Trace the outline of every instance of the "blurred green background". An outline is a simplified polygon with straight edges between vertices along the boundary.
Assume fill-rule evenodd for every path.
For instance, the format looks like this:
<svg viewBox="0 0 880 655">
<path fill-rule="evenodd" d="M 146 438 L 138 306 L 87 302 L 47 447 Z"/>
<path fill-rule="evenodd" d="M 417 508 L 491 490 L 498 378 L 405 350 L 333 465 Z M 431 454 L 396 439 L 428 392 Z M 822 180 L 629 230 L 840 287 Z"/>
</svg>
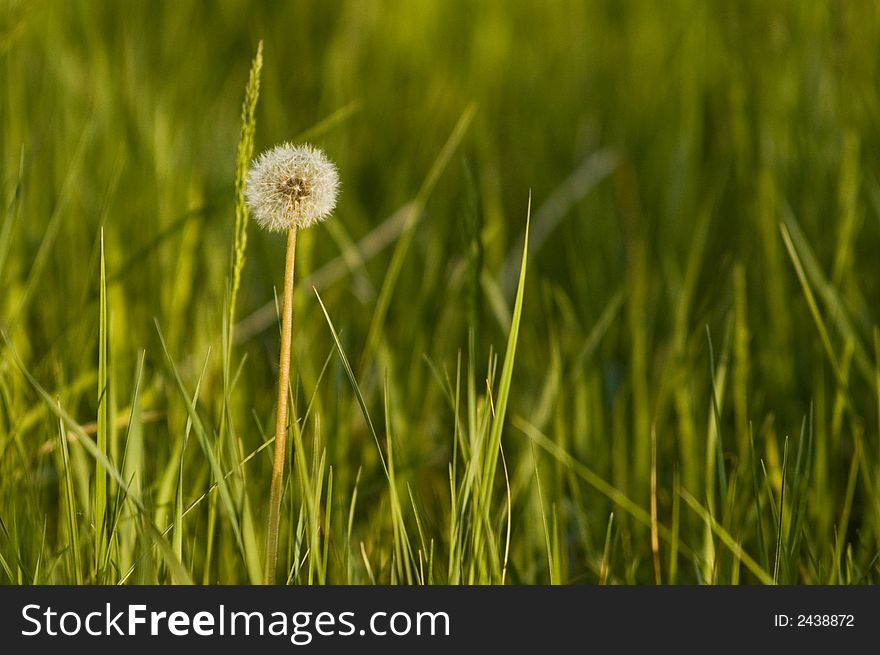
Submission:
<svg viewBox="0 0 880 655">
<path fill-rule="evenodd" d="M 534 1 L 63 2 L 2 0 L 0 8 L 0 324 L 8 338 L 0 346 L 0 582 L 172 581 L 170 557 L 112 483 L 110 546 L 96 565 L 94 460 L 71 438 L 69 466 L 62 457 L 57 410 L 25 377 L 24 369 L 91 435 L 98 412 L 100 233 L 103 226 L 109 322 L 110 456 L 162 532 L 179 504 L 193 509 L 165 537 L 195 582 L 247 582 L 261 544 L 272 448 L 236 465 L 272 437 L 278 340 L 273 291 L 282 280 L 284 240 L 250 226 L 230 369 L 238 375 L 226 394 L 222 336 L 233 229 L 234 173 L 244 87 L 260 39 L 264 56 L 253 154 L 282 141 L 309 138 L 339 165 L 343 188 L 334 218 L 299 236 L 294 327 L 295 396 L 311 478 L 324 497 L 310 502 L 292 475 L 283 530 L 290 582 L 463 581 L 548 582 L 878 582 L 880 460 L 877 306 L 880 300 L 878 152 L 880 9 L 875 3 Z M 461 485 L 465 454 L 453 444 L 479 438 L 467 425 L 456 431 L 456 380 L 465 424 L 467 370 L 474 374 L 478 415 L 489 416 L 509 332 L 530 197 L 529 269 L 502 447 L 510 487 L 499 472 L 486 513 L 469 519 L 493 527 L 488 552 L 454 546 L 471 532 L 449 489 Z M 158 338 L 157 324 L 190 398 L 199 384 L 197 410 L 224 470 L 234 471 L 233 512 L 209 490 L 214 479 Z M 327 307 L 387 454 L 389 433 L 396 472 L 389 482 L 311 286 Z M 396 251 L 402 258 L 384 321 L 375 311 Z M 411 232 L 401 231 L 411 202 L 419 209 Z M 145 357 L 133 415 L 131 405 L 142 351 Z"/>
</svg>

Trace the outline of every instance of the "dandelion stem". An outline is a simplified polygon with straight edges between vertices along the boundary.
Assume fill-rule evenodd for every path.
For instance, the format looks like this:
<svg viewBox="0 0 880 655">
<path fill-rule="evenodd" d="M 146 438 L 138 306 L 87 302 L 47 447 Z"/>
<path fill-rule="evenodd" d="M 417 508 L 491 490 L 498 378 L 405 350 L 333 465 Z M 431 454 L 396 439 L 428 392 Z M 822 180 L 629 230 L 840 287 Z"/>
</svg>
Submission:
<svg viewBox="0 0 880 655">
<path fill-rule="evenodd" d="M 294 281 L 294 265 L 297 227 L 293 225 L 288 232 L 282 311 L 282 329 L 280 353 L 276 431 L 272 478 L 269 501 L 265 567 L 264 578 L 265 584 L 270 585 L 275 583 L 281 504 L 283 492 L 283 479 L 286 450 L 288 414 L 288 394 L 290 375 L 290 355 L 292 331 L 292 312 Z"/>
</svg>

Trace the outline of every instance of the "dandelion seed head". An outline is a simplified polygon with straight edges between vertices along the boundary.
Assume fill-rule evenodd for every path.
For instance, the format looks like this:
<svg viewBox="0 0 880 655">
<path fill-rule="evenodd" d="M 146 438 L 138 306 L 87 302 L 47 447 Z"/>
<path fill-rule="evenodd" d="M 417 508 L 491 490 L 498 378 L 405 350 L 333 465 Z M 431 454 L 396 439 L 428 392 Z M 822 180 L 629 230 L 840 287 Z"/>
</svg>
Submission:
<svg viewBox="0 0 880 655">
<path fill-rule="evenodd" d="M 339 185 L 339 178 L 335 164 L 328 159 L 323 151 L 308 144 L 298 145 L 284 143 L 265 152 L 253 162 L 247 176 L 245 196 L 253 218 L 262 228 L 272 231 L 286 231 L 293 227 L 306 228 L 324 220 L 335 208 Z"/>
</svg>

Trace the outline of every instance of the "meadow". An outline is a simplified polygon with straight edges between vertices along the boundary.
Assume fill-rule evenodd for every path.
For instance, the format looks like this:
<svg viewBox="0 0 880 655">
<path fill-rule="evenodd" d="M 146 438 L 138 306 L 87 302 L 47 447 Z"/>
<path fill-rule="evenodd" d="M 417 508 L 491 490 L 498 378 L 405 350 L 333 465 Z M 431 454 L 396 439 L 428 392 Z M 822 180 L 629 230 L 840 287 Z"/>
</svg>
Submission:
<svg viewBox="0 0 880 655">
<path fill-rule="evenodd" d="M 281 516 L 278 581 L 291 584 L 868 584 L 880 582 L 880 131 L 880 6 L 871 3 L 536 0 L 217 2 L 72 2 L 1 0 L 0 25 L 0 584 L 260 583 L 262 572 L 274 434 L 284 240 L 244 220 L 240 178 L 248 160 L 281 141 L 311 142 L 337 163 L 342 189 L 333 217 L 298 235 L 292 350 L 290 449 Z"/>
</svg>

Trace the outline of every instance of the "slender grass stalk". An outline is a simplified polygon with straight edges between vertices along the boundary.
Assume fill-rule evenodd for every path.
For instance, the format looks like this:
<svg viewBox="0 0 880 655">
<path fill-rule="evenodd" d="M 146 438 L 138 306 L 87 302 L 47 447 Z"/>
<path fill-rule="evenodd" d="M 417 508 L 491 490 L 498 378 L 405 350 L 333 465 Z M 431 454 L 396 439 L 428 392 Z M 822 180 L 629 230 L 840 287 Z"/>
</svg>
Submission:
<svg viewBox="0 0 880 655">
<path fill-rule="evenodd" d="M 292 315 L 296 237 L 297 229 L 295 224 L 288 232 L 282 307 L 282 328 L 279 367 L 277 416 L 276 421 L 275 444 L 269 502 L 264 582 L 268 585 L 274 584 L 280 523 L 280 512 L 283 493 L 283 480 L 286 451 L 288 415 L 288 393 L 290 377 L 290 353 L 292 333 Z"/>
<path fill-rule="evenodd" d="M 64 483 L 66 506 L 67 529 L 70 542 L 73 574 L 73 578 L 76 585 L 83 584 L 78 528 L 76 521 L 76 501 L 67 440 L 67 432 L 64 425 L 63 420 L 59 419 L 59 441 L 61 449 L 64 474 Z"/>
<path fill-rule="evenodd" d="M 108 436 L 110 431 L 110 410 L 108 388 L 108 355 L 109 347 L 106 272 L 103 229 L 102 228 L 100 238 L 99 345 L 98 390 L 97 447 L 105 455 L 109 454 Z M 109 545 L 107 537 L 107 522 L 108 479 L 106 471 L 97 465 L 95 474 L 94 509 L 95 551 L 95 565 L 94 572 L 96 582 L 100 582 L 103 566 Z"/>
<path fill-rule="evenodd" d="M 232 274 L 230 296 L 228 311 L 228 328 L 231 332 L 234 327 L 237 295 L 240 287 L 241 274 L 244 264 L 247 236 L 248 209 L 245 198 L 247 168 L 252 155 L 256 120 L 255 115 L 259 95 L 262 64 L 263 41 L 261 39 L 251 66 L 241 113 L 241 133 L 236 156 L 235 185 L 235 213 L 234 236 L 232 256 Z"/>
</svg>

